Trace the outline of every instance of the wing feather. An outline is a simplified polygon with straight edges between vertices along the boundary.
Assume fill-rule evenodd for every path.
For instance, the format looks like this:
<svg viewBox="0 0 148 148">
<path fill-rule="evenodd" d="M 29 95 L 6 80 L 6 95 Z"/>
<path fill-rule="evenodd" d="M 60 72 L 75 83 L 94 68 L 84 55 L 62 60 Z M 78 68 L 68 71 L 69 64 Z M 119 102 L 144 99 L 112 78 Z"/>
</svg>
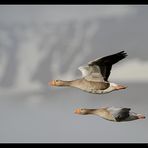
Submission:
<svg viewBox="0 0 148 148">
<path fill-rule="evenodd" d="M 123 51 L 121 51 L 121 52 L 100 58 L 97 59 L 89 62 L 88 65 L 89 66 L 82 66 L 78 68 L 82 73 L 82 77 L 85 77 L 87 80 L 92 81 L 97 81 L 99 82 L 108 81 L 108 78 L 111 72 L 112 66 L 114 64 L 123 59 L 127 56 L 127 55 L 128 54 Z"/>
<path fill-rule="evenodd" d="M 112 108 L 108 108 L 108 112 L 109 110 L 111 114 L 112 112 L 112 114 L 117 121 L 119 121 L 123 120 L 128 117 L 129 117 L 129 111 L 132 109 L 128 108 L 118 108 L 110 107 Z"/>
<path fill-rule="evenodd" d="M 110 55 L 105 57 L 99 58 L 93 61 L 90 61 L 88 64 L 88 65 L 93 67 L 95 65 L 99 66 L 100 70 L 101 73 L 104 78 L 105 81 L 108 81 L 108 78 L 111 72 L 112 66 L 114 64 L 123 59 L 127 56 L 127 53 L 123 52 L 125 51 L 120 51 L 122 52 L 119 52 L 115 54 Z"/>
</svg>

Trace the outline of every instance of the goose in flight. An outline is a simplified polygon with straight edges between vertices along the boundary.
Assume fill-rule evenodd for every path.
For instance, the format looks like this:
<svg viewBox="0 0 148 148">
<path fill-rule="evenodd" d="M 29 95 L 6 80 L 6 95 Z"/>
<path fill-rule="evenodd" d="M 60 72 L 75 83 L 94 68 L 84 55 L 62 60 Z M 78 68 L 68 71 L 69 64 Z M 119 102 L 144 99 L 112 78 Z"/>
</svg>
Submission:
<svg viewBox="0 0 148 148">
<path fill-rule="evenodd" d="M 54 80 L 47 83 L 51 86 L 68 86 L 77 88 L 90 93 L 101 94 L 108 93 L 112 91 L 117 90 L 125 89 L 127 87 L 113 83 L 108 82 L 108 78 L 111 72 L 112 66 L 112 65 L 125 58 L 128 55 L 123 51 L 121 51 L 121 52 L 100 58 L 97 59 L 89 62 L 87 66 L 83 66 L 79 67 L 79 71 L 80 70 L 82 74 L 82 78 L 70 81 L 56 80 Z"/>
<path fill-rule="evenodd" d="M 99 116 L 104 119 L 111 121 L 117 122 L 126 121 L 130 121 L 140 119 L 144 119 L 145 117 L 144 115 L 132 112 L 129 111 L 132 109 L 128 108 L 124 108 L 120 107 L 119 108 L 115 107 L 100 107 L 102 108 L 94 109 L 89 109 L 83 108 L 79 108 L 74 111 L 75 114 L 84 115 L 95 115 Z"/>
</svg>

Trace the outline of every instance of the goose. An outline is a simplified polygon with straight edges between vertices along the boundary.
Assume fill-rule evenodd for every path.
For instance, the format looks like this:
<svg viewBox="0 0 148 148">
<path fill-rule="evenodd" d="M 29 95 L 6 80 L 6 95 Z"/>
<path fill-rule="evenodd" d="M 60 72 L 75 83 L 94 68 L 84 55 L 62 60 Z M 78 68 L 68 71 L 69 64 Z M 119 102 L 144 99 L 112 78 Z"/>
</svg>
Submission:
<svg viewBox="0 0 148 148">
<path fill-rule="evenodd" d="M 103 94 L 111 92 L 117 90 L 125 89 L 128 87 L 113 83 L 109 82 L 108 79 L 109 76 L 111 72 L 112 66 L 114 64 L 123 59 L 127 56 L 127 52 L 126 54 L 125 51 L 122 50 L 121 52 L 100 58 L 97 59 L 89 62 L 88 65 L 79 67 L 78 69 L 80 70 L 82 74 L 82 78 L 76 79 L 77 80 L 68 81 L 58 80 L 54 80 L 50 82 L 48 82 L 48 85 L 53 86 L 57 86 L 62 87 L 60 86 L 74 87 L 89 93 L 99 94 Z"/>
<path fill-rule="evenodd" d="M 130 108 L 114 107 L 100 107 L 102 108 L 94 109 L 89 109 L 83 108 L 79 108 L 74 111 L 75 114 L 84 115 L 96 115 L 101 117 L 102 118 L 107 120 L 116 122 L 129 121 L 140 119 L 144 119 L 145 117 L 144 115 L 133 112 L 130 112 L 131 109 Z"/>
</svg>

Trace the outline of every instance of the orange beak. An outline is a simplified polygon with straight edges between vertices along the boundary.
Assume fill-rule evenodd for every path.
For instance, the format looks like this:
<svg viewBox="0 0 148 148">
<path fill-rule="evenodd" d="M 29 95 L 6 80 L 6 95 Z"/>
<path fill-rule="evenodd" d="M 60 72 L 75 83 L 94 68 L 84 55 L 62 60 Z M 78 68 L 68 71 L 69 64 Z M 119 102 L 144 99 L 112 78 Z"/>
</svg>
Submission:
<svg viewBox="0 0 148 148">
<path fill-rule="evenodd" d="M 117 90 L 124 89 L 128 88 L 125 86 L 119 85 L 114 88 Z"/>
<path fill-rule="evenodd" d="M 80 109 L 77 109 L 73 112 L 76 114 L 80 114 L 81 113 Z"/>
<path fill-rule="evenodd" d="M 51 86 L 56 86 L 56 84 L 55 80 L 48 82 L 48 85 Z"/>
</svg>

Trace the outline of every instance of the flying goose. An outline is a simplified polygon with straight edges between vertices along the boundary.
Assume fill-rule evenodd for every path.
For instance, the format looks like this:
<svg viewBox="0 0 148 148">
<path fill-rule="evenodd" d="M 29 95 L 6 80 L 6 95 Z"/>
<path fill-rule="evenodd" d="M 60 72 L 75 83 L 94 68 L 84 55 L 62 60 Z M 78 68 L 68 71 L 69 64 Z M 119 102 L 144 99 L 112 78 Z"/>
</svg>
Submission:
<svg viewBox="0 0 148 148">
<path fill-rule="evenodd" d="M 77 88 L 87 92 L 92 93 L 101 94 L 108 93 L 115 90 L 125 89 L 127 87 L 113 83 L 108 82 L 108 78 L 111 72 L 112 65 L 125 58 L 128 55 L 123 51 L 122 51 L 115 54 L 100 58 L 97 59 L 89 62 L 87 66 L 82 66 L 78 68 L 81 72 L 82 74 L 82 78 L 70 81 L 56 80 L 49 82 L 47 83 L 51 86 L 68 86 Z"/>
<path fill-rule="evenodd" d="M 102 108 L 94 109 L 89 109 L 83 108 L 79 108 L 74 111 L 75 114 L 86 115 L 95 115 L 100 116 L 100 117 L 110 121 L 118 122 L 125 121 L 130 121 L 140 119 L 144 119 L 145 117 L 144 115 L 135 113 L 134 112 L 130 112 L 131 109 L 130 108 L 126 108 L 118 107 L 120 108 L 112 107 L 100 107 Z"/>
</svg>

